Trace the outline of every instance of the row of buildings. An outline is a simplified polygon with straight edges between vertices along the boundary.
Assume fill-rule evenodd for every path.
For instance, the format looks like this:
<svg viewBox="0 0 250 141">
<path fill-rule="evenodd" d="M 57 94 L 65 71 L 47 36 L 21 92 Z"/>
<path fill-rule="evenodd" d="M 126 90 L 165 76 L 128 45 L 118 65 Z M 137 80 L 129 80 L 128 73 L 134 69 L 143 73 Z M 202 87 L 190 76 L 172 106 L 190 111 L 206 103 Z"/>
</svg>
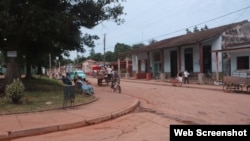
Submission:
<svg viewBox="0 0 250 141">
<path fill-rule="evenodd" d="M 199 80 L 202 84 L 207 76 L 214 80 L 222 80 L 224 75 L 241 75 L 241 77 L 250 77 L 250 28 L 250 24 L 247 20 L 239 22 L 234 23 L 196 32 L 169 38 L 159 41 L 153 44 L 120 54 L 120 57 L 124 57 L 131 58 L 133 76 L 137 79 L 152 79 L 150 78 L 169 79 L 174 78 L 180 72 L 186 70 L 191 73 L 191 78 Z"/>
<path fill-rule="evenodd" d="M 175 78 L 179 72 L 186 70 L 191 74 L 191 79 L 198 80 L 201 84 L 208 79 L 215 81 L 222 81 L 224 75 L 236 75 L 242 77 L 250 77 L 250 22 L 246 20 L 239 22 L 225 25 L 201 31 L 186 34 L 162 40 L 144 47 L 138 48 L 128 52 L 125 52 L 119 55 L 120 58 L 126 58 L 123 60 L 118 59 L 117 62 L 99 62 L 92 60 L 87 60 L 81 63 L 78 67 L 83 70 L 86 74 L 90 74 L 94 71 L 92 67 L 98 65 L 98 66 L 107 65 L 111 66 L 123 77 L 133 77 L 136 79 L 162 79 L 162 80 Z"/>
</svg>

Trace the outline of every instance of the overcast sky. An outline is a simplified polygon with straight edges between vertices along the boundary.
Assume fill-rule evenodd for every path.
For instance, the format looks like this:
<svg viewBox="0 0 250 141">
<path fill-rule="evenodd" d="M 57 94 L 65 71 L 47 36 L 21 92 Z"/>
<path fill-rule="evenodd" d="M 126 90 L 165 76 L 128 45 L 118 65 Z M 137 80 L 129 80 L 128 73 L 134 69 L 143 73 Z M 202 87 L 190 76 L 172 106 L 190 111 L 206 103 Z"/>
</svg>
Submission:
<svg viewBox="0 0 250 141">
<path fill-rule="evenodd" d="M 192 32 L 195 25 L 200 29 L 206 25 L 210 28 L 241 21 L 246 20 L 250 21 L 250 0 L 128 0 L 122 4 L 124 7 L 124 12 L 128 14 L 121 17 L 125 19 L 125 23 L 121 25 L 117 25 L 110 21 L 101 23 L 101 24 L 90 30 L 84 29 L 82 30 L 83 34 L 87 32 L 87 33 L 99 35 L 100 39 L 96 43 L 95 52 L 103 54 L 104 50 L 104 34 L 106 34 L 106 42 L 105 46 L 107 51 L 114 51 L 114 46 L 118 43 L 123 43 L 131 46 L 134 44 L 143 43 L 147 45 L 149 41 L 153 39 L 157 41 L 168 38 L 176 36 L 183 34 L 187 34 L 185 30 L 188 28 Z M 90 49 L 86 47 L 87 52 L 83 54 L 78 53 L 78 55 L 88 57 Z M 75 51 L 71 53 L 71 59 L 76 59 L 76 53 Z"/>
</svg>

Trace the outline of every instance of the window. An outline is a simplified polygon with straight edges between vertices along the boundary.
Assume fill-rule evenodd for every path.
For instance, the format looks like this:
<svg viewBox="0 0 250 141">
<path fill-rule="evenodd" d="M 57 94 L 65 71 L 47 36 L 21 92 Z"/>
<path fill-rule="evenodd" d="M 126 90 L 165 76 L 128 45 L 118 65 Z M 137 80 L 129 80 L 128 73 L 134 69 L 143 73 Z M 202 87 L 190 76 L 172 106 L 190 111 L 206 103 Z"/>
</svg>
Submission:
<svg viewBox="0 0 250 141">
<path fill-rule="evenodd" d="M 237 57 L 237 69 L 249 69 L 249 56 L 239 56 L 241 57 Z"/>
</svg>

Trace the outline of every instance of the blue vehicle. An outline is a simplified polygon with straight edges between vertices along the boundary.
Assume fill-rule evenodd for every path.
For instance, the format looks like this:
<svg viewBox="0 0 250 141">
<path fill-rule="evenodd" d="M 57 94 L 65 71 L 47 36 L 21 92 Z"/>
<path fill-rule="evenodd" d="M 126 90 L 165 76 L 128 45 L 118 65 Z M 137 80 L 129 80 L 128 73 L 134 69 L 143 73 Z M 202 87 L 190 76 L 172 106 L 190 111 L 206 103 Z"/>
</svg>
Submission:
<svg viewBox="0 0 250 141">
<path fill-rule="evenodd" d="M 70 75 L 71 80 L 74 80 L 75 73 L 77 73 L 78 77 L 81 77 L 82 79 L 86 78 L 86 74 L 81 70 L 75 70 L 77 71 L 73 71 L 69 73 Z"/>
</svg>

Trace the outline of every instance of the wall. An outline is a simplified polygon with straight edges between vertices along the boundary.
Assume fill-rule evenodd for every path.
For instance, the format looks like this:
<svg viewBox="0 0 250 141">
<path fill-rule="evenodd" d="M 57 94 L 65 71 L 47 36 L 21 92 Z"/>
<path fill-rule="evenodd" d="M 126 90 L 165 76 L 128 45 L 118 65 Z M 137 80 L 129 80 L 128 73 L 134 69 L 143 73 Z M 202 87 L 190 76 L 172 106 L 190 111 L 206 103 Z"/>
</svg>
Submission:
<svg viewBox="0 0 250 141">
<path fill-rule="evenodd" d="M 229 48 L 231 47 L 227 45 L 241 43 L 250 41 L 250 24 L 249 22 L 242 25 L 239 25 L 224 32 L 223 31 L 222 38 L 222 48 Z M 224 74 L 226 74 L 230 75 L 234 70 L 231 65 L 231 53 L 223 53 L 227 55 L 225 56 L 227 57 L 223 58 L 223 69 L 222 69 Z"/>
<path fill-rule="evenodd" d="M 222 44 L 221 46 L 222 42 L 222 36 L 220 36 L 212 42 L 212 50 L 221 50 L 222 48 Z M 217 66 L 216 61 L 216 54 L 214 51 L 212 54 L 212 72 L 216 72 L 216 64 Z M 222 72 L 222 53 L 220 52 L 218 52 L 218 72 Z"/>
<path fill-rule="evenodd" d="M 164 49 L 164 72 L 170 72 L 170 63 L 171 65 L 170 58 L 170 52 L 171 50 L 170 49 L 166 49 L 165 51 Z"/>
<path fill-rule="evenodd" d="M 136 64 L 136 60 L 137 62 L 136 58 L 137 56 L 136 55 L 132 55 L 132 60 L 131 58 L 132 62 L 132 72 L 137 72 L 138 68 Z"/>
<path fill-rule="evenodd" d="M 250 41 L 250 23 L 244 23 L 246 24 L 236 26 L 236 27 L 226 30 L 228 31 L 223 32 L 222 37 L 222 43 L 224 48 L 228 48 L 227 45 L 231 44 L 240 43 L 248 41 Z"/>
<path fill-rule="evenodd" d="M 242 56 L 249 56 L 250 59 L 250 52 L 250 51 L 246 51 L 244 52 L 232 52 L 231 55 L 231 70 L 232 70 L 231 74 L 235 71 L 237 70 L 237 63 L 236 60 L 237 62 L 237 57 Z M 249 61 L 249 67 L 250 65 L 250 60 Z"/>
<path fill-rule="evenodd" d="M 193 71 L 196 72 L 200 72 L 200 61 L 199 50 L 199 46 L 197 45 L 195 46 L 193 46 Z"/>
</svg>

